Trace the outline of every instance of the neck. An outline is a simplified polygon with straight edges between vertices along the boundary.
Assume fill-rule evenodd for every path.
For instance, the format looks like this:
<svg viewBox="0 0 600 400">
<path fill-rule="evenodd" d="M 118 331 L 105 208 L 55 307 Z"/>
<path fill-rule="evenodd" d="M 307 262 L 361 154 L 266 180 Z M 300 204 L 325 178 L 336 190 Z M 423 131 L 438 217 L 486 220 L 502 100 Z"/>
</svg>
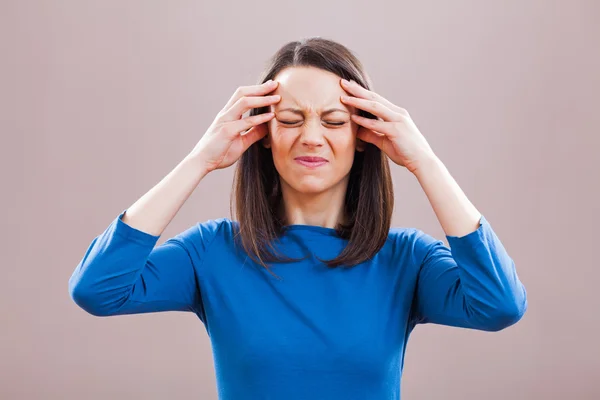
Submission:
<svg viewBox="0 0 600 400">
<path fill-rule="evenodd" d="M 347 184 L 344 180 L 337 185 L 322 192 L 305 193 L 299 192 L 281 180 L 281 185 L 286 225 L 308 225 L 335 228 L 337 224 L 344 221 L 344 202 Z"/>
</svg>

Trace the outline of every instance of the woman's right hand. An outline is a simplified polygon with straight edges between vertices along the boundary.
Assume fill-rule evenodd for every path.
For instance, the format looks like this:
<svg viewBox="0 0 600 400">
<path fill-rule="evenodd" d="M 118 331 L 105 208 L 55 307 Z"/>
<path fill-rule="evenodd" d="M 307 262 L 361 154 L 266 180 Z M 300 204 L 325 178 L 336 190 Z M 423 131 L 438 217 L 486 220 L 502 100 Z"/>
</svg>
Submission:
<svg viewBox="0 0 600 400">
<path fill-rule="evenodd" d="M 274 117 L 274 113 L 268 113 L 242 118 L 243 114 L 253 108 L 258 108 L 274 104 L 280 101 L 280 95 L 267 96 L 278 87 L 278 81 L 269 81 L 259 85 L 239 87 L 217 116 L 190 154 L 189 157 L 200 160 L 206 173 L 210 172 L 216 169 L 222 169 L 230 166 L 238 160 L 241 156 L 251 145 L 264 137 L 269 132 L 265 123 Z"/>
</svg>

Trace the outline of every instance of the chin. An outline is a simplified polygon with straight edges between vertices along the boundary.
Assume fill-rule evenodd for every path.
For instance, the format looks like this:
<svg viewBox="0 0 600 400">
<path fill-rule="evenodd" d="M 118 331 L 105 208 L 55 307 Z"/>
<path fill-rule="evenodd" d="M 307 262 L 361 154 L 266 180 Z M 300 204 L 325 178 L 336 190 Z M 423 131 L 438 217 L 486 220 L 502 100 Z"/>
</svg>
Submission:
<svg viewBox="0 0 600 400">
<path fill-rule="evenodd" d="M 316 194 L 321 193 L 328 190 L 332 188 L 332 183 L 324 181 L 320 178 L 316 177 L 306 177 L 300 177 L 294 180 L 290 186 L 298 192 L 305 194 Z"/>
</svg>

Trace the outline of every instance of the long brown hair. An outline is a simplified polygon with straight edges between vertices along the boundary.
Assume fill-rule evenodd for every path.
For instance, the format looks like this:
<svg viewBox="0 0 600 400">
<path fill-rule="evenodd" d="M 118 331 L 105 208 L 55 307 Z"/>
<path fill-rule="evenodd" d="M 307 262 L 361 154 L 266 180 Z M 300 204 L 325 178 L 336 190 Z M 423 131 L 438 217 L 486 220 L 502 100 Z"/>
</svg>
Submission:
<svg viewBox="0 0 600 400">
<path fill-rule="evenodd" d="M 393 185 L 387 156 L 376 146 L 367 143 L 363 152 L 356 152 L 349 178 L 344 205 L 345 224 L 338 224 L 335 229 L 340 237 L 348 240 L 348 244 L 338 256 L 331 260 L 322 260 L 328 267 L 353 266 L 372 258 L 384 245 L 389 233 L 394 202 Z M 283 201 L 278 173 L 275 167 L 271 151 L 263 146 L 259 141 L 251 146 L 240 158 L 235 169 L 233 189 L 230 204 L 232 214 L 240 225 L 236 237 L 248 255 L 271 272 L 265 262 L 287 262 L 296 260 L 276 253 L 273 243 L 284 231 L 285 223 L 279 217 Z M 372 84 L 361 63 L 352 51 L 337 42 L 319 37 L 312 37 L 298 41 L 289 42 L 279 49 L 270 60 L 258 83 L 275 78 L 278 73 L 285 68 L 297 66 L 310 66 L 334 73 L 348 80 L 353 80 L 369 90 Z M 250 115 L 258 115 L 269 111 L 268 106 L 250 110 Z M 377 119 L 372 113 L 357 109 L 360 116 Z"/>
</svg>

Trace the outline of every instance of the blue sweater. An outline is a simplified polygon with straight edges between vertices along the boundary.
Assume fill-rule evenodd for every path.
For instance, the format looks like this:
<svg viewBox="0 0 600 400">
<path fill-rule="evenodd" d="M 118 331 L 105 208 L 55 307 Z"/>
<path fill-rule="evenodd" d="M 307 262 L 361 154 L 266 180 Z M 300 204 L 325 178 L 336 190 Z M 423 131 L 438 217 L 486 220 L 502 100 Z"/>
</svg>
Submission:
<svg viewBox="0 0 600 400">
<path fill-rule="evenodd" d="M 101 316 L 170 311 L 187 311 L 195 313 L 204 325 L 211 341 L 219 400 L 398 399 L 407 341 L 416 323 L 431 323 L 496 332 L 517 322 L 527 308 L 526 292 L 516 273 L 514 263 L 483 215 L 477 230 L 462 237 L 447 236 L 449 246 L 415 228 L 392 228 L 385 246 L 369 261 L 348 269 L 340 268 L 330 269 L 315 258 L 332 259 L 341 251 L 348 242 L 336 236 L 334 229 L 307 225 L 291 225 L 275 247 L 290 257 L 307 257 L 301 262 L 275 264 L 271 269 L 278 279 L 250 259 L 232 240 L 238 224 L 226 218 L 201 222 L 156 246 L 159 237 L 135 229 L 122 221 L 123 211 L 91 244 L 69 280 L 69 292 L 74 302 L 89 314 Z"/>
</svg>

